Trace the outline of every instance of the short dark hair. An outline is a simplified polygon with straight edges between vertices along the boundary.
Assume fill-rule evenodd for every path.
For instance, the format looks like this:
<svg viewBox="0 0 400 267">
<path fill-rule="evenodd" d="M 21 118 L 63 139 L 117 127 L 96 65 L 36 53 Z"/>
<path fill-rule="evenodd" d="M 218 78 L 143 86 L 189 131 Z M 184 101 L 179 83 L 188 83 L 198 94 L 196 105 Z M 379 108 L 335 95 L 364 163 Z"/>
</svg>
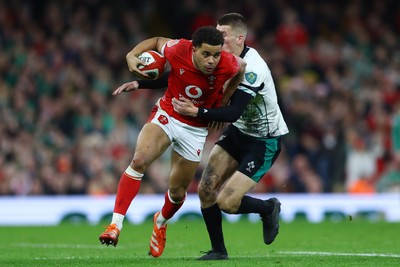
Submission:
<svg viewBox="0 0 400 267">
<path fill-rule="evenodd" d="M 199 47 L 204 43 L 205 43 L 212 46 L 223 45 L 224 43 L 224 38 L 222 33 L 214 27 L 212 26 L 205 26 L 199 28 L 193 33 L 192 38 L 192 43 L 194 47 Z"/>
<path fill-rule="evenodd" d="M 247 27 L 246 20 L 241 14 L 237 13 L 227 13 L 219 18 L 217 22 L 217 24 L 222 26 L 223 25 L 229 26 L 233 29 L 239 30 L 244 33 L 246 34 L 247 32 Z"/>
</svg>

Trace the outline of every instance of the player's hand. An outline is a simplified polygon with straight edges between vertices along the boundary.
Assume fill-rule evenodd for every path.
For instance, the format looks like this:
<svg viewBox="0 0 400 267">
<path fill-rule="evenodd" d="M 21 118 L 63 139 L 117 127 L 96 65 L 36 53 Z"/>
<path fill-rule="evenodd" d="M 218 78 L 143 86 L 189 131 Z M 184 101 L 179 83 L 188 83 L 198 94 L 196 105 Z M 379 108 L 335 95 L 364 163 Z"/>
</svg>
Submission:
<svg viewBox="0 0 400 267">
<path fill-rule="evenodd" d="M 125 83 L 117 88 L 112 94 L 114 96 L 119 94 L 123 92 L 127 92 L 138 89 L 139 83 L 136 81 L 131 81 L 133 82 L 129 82 Z"/>
<path fill-rule="evenodd" d="M 208 123 L 208 129 L 211 131 L 218 131 L 222 130 L 225 126 L 226 122 L 215 121 Z"/>
<path fill-rule="evenodd" d="M 180 97 L 180 99 L 173 98 L 172 100 L 172 104 L 174 108 L 175 111 L 180 114 L 193 117 L 197 117 L 198 112 L 198 108 L 195 106 L 194 105 L 191 100 L 188 99 L 183 97 Z"/>
<path fill-rule="evenodd" d="M 127 54 L 126 58 L 129 71 L 143 78 L 149 78 L 148 74 L 144 73 L 145 72 L 140 71 L 139 66 L 147 66 L 147 63 L 141 60 L 130 52 L 130 53 Z"/>
</svg>

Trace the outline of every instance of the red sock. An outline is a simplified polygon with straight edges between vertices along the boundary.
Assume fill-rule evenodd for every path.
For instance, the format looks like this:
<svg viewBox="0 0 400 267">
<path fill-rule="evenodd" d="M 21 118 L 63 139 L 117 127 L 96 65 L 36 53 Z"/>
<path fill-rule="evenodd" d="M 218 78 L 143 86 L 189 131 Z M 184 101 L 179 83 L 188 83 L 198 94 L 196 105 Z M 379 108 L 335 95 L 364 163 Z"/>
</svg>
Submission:
<svg viewBox="0 0 400 267">
<path fill-rule="evenodd" d="M 161 213 L 166 220 L 167 218 L 167 220 L 173 217 L 173 216 L 180 208 L 183 204 L 185 200 L 185 198 L 179 203 L 175 203 L 171 202 L 169 195 L 169 194 L 168 190 L 165 195 L 165 202 L 163 207 L 161 211 Z"/>
<path fill-rule="evenodd" d="M 118 186 L 115 203 L 114 208 L 114 212 L 120 214 L 125 215 L 133 199 L 134 199 L 138 192 L 140 187 L 141 181 L 141 180 L 134 179 L 130 176 L 124 172 L 121 177 Z"/>
</svg>

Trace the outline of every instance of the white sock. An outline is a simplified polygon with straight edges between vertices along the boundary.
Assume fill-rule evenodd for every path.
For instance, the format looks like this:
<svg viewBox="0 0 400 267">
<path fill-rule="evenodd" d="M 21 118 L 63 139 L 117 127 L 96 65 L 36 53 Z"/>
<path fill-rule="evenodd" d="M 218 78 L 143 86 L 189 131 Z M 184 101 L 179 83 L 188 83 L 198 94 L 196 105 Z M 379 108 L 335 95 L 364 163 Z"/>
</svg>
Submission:
<svg viewBox="0 0 400 267">
<path fill-rule="evenodd" d="M 140 173 L 136 171 L 130 166 L 129 165 L 125 171 L 125 173 L 129 175 L 132 179 L 139 180 L 141 180 L 144 175 L 145 174 Z"/>
<path fill-rule="evenodd" d="M 158 228 L 162 227 L 166 225 L 167 221 L 163 216 L 161 212 L 160 212 L 156 220 L 156 224 Z"/>
<path fill-rule="evenodd" d="M 115 223 L 118 229 L 121 231 L 123 226 L 123 221 L 125 216 L 121 214 L 117 213 L 113 213 L 112 218 L 111 224 L 114 224 Z"/>
</svg>

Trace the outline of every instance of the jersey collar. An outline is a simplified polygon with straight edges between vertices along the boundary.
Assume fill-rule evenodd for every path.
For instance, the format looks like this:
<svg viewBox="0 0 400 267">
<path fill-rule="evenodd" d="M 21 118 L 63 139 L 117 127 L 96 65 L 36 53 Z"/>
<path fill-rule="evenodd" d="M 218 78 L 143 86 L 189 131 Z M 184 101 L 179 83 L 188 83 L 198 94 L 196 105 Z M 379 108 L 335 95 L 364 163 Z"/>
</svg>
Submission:
<svg viewBox="0 0 400 267">
<path fill-rule="evenodd" d="M 249 50 L 249 47 L 245 45 L 243 50 L 240 55 L 240 58 L 244 58 L 244 57 Z"/>
</svg>

